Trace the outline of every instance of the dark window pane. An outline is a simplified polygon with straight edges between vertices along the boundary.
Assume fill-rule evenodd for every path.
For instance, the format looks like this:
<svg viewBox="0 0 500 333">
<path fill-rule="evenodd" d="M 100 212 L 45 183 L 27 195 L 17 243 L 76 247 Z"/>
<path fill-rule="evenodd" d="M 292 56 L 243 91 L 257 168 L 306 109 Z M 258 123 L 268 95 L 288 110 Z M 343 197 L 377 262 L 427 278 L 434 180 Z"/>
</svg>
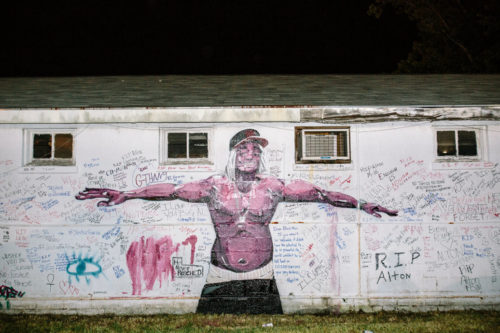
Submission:
<svg viewBox="0 0 500 333">
<path fill-rule="evenodd" d="M 338 132 L 336 133 L 337 137 L 337 156 L 342 157 L 346 157 L 348 156 L 347 149 L 347 134 L 344 132 Z"/>
<path fill-rule="evenodd" d="M 52 138 L 51 134 L 35 134 L 34 136 L 33 151 L 33 158 L 50 159 L 51 157 L 51 152 Z"/>
<path fill-rule="evenodd" d="M 54 152 L 55 158 L 65 158 L 70 159 L 72 158 L 73 142 L 73 138 L 72 134 L 56 134 L 55 137 L 55 147 Z"/>
<path fill-rule="evenodd" d="M 189 136 L 189 152 L 190 158 L 208 158 L 208 134 L 206 133 L 190 133 Z"/>
<path fill-rule="evenodd" d="M 437 134 L 437 152 L 438 156 L 456 156 L 455 132 L 456 131 L 438 131 Z"/>
<path fill-rule="evenodd" d="M 464 156 L 477 156 L 477 148 L 475 131 L 458 131 L 458 137 L 459 155 Z"/>
<path fill-rule="evenodd" d="M 187 156 L 187 146 L 186 137 L 187 139 L 186 133 L 168 133 L 168 158 L 186 158 Z"/>
</svg>

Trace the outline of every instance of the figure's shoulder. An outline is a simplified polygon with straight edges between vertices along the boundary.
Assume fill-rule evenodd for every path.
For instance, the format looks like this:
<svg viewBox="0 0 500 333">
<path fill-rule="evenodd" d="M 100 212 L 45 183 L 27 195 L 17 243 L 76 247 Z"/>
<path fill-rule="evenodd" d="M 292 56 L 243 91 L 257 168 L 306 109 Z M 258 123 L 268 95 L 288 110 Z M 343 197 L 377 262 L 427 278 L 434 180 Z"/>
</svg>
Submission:
<svg viewBox="0 0 500 333">
<path fill-rule="evenodd" d="M 226 175 L 222 174 L 216 174 L 211 176 L 206 179 L 207 182 L 214 186 L 218 186 L 225 185 L 229 184 L 231 182 L 227 177 Z"/>
<path fill-rule="evenodd" d="M 284 180 L 278 178 L 273 176 L 267 175 L 257 175 L 257 177 L 259 181 L 260 184 L 267 186 L 271 187 L 269 188 L 283 187 L 285 183 Z"/>
</svg>

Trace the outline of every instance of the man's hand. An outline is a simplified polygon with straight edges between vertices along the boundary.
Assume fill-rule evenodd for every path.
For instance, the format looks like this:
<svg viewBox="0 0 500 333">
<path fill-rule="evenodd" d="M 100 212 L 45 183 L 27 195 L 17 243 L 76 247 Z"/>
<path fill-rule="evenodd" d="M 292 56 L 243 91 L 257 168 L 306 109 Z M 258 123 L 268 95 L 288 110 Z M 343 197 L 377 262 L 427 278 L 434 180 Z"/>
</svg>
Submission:
<svg viewBox="0 0 500 333">
<path fill-rule="evenodd" d="M 74 197 L 78 200 L 82 200 L 98 198 L 108 199 L 103 201 L 99 201 L 96 206 L 100 207 L 105 206 L 103 207 L 111 206 L 123 203 L 126 199 L 125 193 L 120 191 L 110 189 L 96 188 L 85 188 L 85 190 L 80 192 Z"/>
<path fill-rule="evenodd" d="M 362 203 L 361 205 L 361 209 L 367 213 L 378 218 L 379 218 L 383 217 L 378 213 L 384 213 L 390 216 L 397 216 L 399 211 L 395 210 L 390 210 L 386 208 L 376 204 L 372 203 Z"/>
</svg>

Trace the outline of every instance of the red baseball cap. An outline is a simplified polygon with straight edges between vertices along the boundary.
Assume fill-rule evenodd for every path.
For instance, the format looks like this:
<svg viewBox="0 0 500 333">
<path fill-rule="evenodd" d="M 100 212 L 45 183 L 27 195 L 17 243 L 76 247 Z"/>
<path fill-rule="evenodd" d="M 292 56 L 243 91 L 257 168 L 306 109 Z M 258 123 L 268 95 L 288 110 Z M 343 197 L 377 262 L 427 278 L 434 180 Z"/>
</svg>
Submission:
<svg viewBox="0 0 500 333">
<path fill-rule="evenodd" d="M 253 129 L 246 129 L 241 131 L 240 131 L 233 136 L 230 141 L 229 146 L 230 150 L 236 148 L 242 144 L 248 142 L 256 142 L 263 147 L 266 147 L 268 144 L 268 140 L 262 137 L 260 137 L 260 133 L 257 130 Z"/>
</svg>

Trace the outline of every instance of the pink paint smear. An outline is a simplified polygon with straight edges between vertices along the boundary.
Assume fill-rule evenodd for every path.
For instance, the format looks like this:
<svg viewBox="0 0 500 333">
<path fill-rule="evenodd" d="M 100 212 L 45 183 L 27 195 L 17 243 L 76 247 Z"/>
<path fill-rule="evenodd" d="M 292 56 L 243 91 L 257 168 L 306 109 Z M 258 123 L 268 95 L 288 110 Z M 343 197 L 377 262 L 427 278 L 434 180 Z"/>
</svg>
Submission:
<svg viewBox="0 0 500 333">
<path fill-rule="evenodd" d="M 142 282 L 144 282 L 146 290 L 152 290 L 156 281 L 158 280 L 161 288 L 162 282 L 170 277 L 171 281 L 175 280 L 175 272 L 171 262 L 171 258 L 173 254 L 178 252 L 180 245 L 178 242 L 176 245 L 168 235 L 157 240 L 152 237 L 147 238 L 146 241 L 143 236 L 139 241 L 134 241 L 130 246 L 126 256 L 127 264 L 132 282 L 133 295 L 141 295 L 142 289 Z M 198 238 L 194 235 L 190 235 L 186 240 L 182 242 L 182 245 L 191 245 L 191 264 L 193 264 L 194 258 L 195 246 Z"/>
</svg>

